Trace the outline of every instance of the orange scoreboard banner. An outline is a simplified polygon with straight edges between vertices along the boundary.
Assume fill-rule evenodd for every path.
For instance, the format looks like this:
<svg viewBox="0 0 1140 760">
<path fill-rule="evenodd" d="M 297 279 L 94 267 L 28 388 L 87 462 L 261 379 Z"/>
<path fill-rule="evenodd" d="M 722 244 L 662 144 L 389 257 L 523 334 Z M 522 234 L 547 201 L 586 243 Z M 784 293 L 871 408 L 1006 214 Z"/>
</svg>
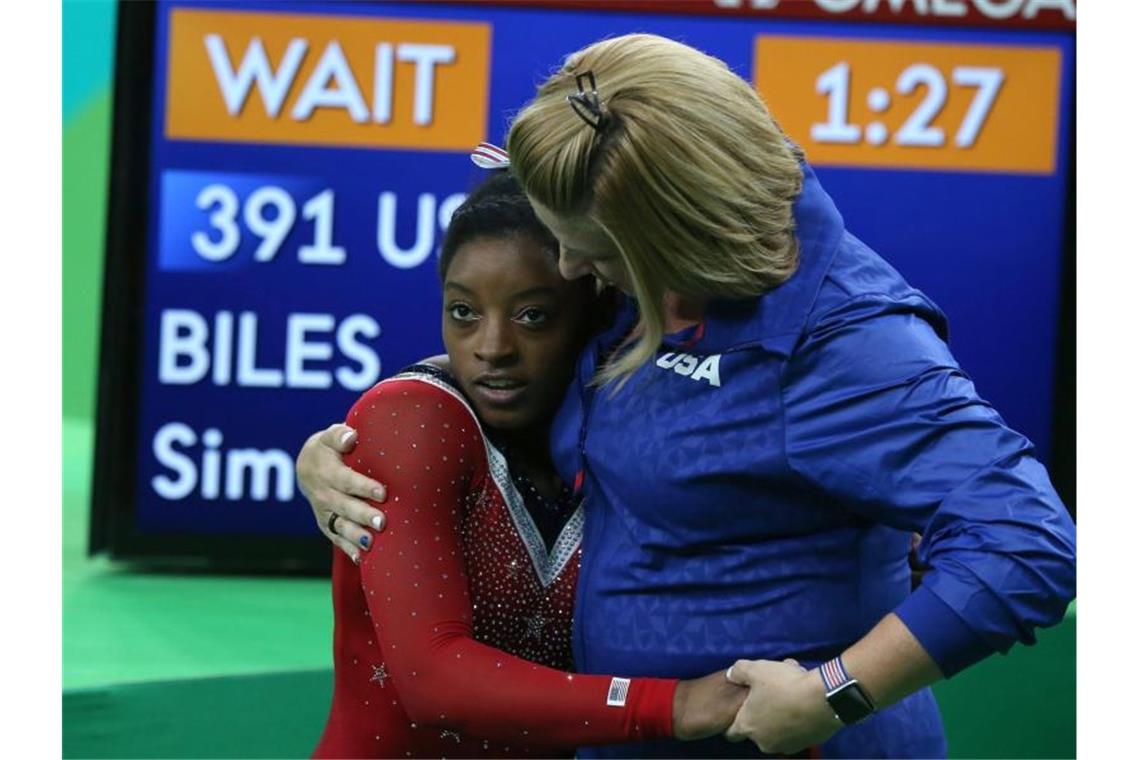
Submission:
<svg viewBox="0 0 1140 760">
<path fill-rule="evenodd" d="M 756 87 L 785 131 L 805 149 L 811 162 L 820 165 L 1051 174 L 1055 171 L 1062 53 L 1055 47 L 1006 46 L 799 36 L 760 35 L 755 40 L 754 79 Z"/>
<path fill-rule="evenodd" d="M 485 139 L 489 80 L 491 29 L 487 23 L 355 18 L 344 16 L 179 9 L 171 11 L 168 92 L 179 94 L 166 102 L 165 132 L 169 139 L 448 150 L 466 150 Z"/>
</svg>

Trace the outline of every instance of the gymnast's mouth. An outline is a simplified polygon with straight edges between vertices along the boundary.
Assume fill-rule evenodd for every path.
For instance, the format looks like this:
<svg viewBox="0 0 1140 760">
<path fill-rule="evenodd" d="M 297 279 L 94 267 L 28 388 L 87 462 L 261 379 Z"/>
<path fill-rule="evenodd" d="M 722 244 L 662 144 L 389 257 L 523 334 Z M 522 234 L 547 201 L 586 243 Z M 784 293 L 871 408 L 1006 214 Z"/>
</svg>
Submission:
<svg viewBox="0 0 1140 760">
<path fill-rule="evenodd" d="M 473 383 L 473 389 L 479 397 L 496 406 L 503 406 L 515 404 L 524 394 L 528 384 L 519 378 L 497 373 L 486 373 L 476 378 Z"/>
</svg>

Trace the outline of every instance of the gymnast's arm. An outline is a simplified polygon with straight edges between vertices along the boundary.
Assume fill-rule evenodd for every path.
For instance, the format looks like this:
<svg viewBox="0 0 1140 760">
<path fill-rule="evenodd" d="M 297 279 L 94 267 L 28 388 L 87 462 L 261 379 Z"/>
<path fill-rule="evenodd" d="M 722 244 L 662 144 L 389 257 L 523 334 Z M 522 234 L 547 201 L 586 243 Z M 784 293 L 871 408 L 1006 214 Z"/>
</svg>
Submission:
<svg viewBox="0 0 1140 760">
<path fill-rule="evenodd" d="M 673 737 L 696 738 L 722 732 L 730 723 L 745 691 L 727 683 L 721 674 L 686 683 L 681 690 L 673 679 L 633 678 L 624 707 L 607 706 L 611 676 L 572 674 L 541 666 L 477 642 L 472 635 L 472 612 L 460 534 L 466 494 L 483 461 L 484 443 L 474 418 L 458 398 L 430 385 L 411 380 L 383 382 L 361 398 L 346 421 L 358 431 L 359 442 L 346 461 L 357 471 L 388 483 L 389 524 L 361 559 L 361 581 L 389 673 L 412 722 L 442 726 L 491 740 L 520 743 L 532 748 L 568 748 L 583 745 Z"/>
</svg>

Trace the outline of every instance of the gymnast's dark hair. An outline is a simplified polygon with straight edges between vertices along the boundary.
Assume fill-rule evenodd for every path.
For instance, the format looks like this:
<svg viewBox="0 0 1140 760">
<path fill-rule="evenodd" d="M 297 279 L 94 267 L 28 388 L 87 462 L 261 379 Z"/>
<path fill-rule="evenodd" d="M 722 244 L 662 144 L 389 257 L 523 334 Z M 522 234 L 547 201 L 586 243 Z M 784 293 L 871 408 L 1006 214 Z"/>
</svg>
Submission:
<svg viewBox="0 0 1140 760">
<path fill-rule="evenodd" d="M 439 275 L 443 280 L 459 246 L 478 238 L 501 238 L 527 235 L 557 258 L 559 246 L 555 237 L 537 218 L 525 193 L 508 170 L 497 170 L 481 183 L 453 213 L 444 238 L 439 258 Z"/>
</svg>

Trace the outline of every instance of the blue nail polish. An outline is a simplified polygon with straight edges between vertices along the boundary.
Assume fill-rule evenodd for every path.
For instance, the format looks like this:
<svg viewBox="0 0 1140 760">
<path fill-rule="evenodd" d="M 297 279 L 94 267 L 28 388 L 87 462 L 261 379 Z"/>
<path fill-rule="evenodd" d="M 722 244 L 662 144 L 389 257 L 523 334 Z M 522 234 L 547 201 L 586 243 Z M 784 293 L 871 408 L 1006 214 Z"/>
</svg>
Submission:
<svg viewBox="0 0 1140 760">
<path fill-rule="evenodd" d="M 367 548 L 369 544 L 369 535 L 364 535 L 360 537 L 359 542 L 363 547 Z"/>
</svg>

